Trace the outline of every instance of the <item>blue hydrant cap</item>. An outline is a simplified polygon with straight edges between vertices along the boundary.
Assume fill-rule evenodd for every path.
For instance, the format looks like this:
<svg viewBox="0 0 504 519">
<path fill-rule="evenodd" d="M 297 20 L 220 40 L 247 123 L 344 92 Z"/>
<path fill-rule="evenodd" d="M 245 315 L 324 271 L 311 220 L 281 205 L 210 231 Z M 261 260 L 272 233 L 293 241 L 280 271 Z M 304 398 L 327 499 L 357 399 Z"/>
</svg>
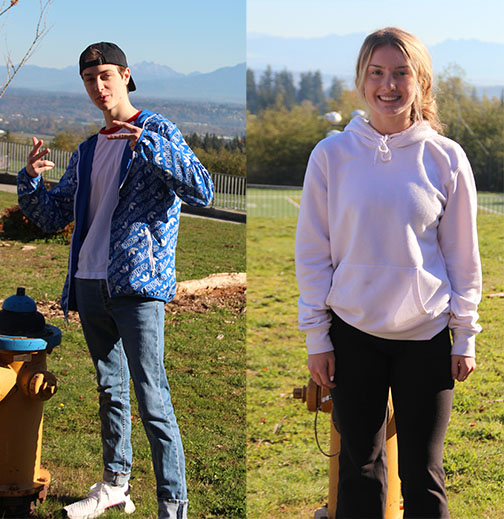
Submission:
<svg viewBox="0 0 504 519">
<path fill-rule="evenodd" d="M 17 293 L 5 300 L 0 311 L 0 350 L 33 352 L 56 347 L 61 341 L 61 331 L 56 327 L 51 325 L 45 324 L 45 319 L 43 315 L 37 311 L 37 306 L 34 300 L 25 295 L 25 289 L 21 287 L 17 289 Z"/>
<path fill-rule="evenodd" d="M 37 311 L 36 301 L 25 295 L 25 288 L 19 287 L 16 294 L 5 300 L 0 311 L 0 335 L 23 336 L 32 336 L 39 335 L 45 331 L 45 319 L 43 315 Z"/>
<path fill-rule="evenodd" d="M 37 307 L 35 301 L 31 298 L 25 295 L 25 287 L 18 287 L 16 294 L 7 298 L 4 302 L 2 306 L 3 310 L 14 312 L 37 312 Z"/>
</svg>

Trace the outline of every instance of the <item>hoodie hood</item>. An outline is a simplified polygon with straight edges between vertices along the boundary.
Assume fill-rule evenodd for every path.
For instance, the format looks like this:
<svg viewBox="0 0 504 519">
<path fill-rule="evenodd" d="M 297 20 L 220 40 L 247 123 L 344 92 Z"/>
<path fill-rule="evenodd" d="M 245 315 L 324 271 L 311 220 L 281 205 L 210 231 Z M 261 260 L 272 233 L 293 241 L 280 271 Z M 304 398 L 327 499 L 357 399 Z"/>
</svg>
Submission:
<svg viewBox="0 0 504 519">
<path fill-rule="evenodd" d="M 349 124 L 345 127 L 345 131 L 353 132 L 365 145 L 375 150 L 374 159 L 374 165 L 379 160 L 383 162 L 387 162 L 392 160 L 394 148 L 400 148 L 409 146 L 418 142 L 431 138 L 437 134 L 426 121 L 418 121 L 404 131 L 398 133 L 382 135 L 370 125 L 369 121 L 359 115 L 351 120 Z"/>
</svg>

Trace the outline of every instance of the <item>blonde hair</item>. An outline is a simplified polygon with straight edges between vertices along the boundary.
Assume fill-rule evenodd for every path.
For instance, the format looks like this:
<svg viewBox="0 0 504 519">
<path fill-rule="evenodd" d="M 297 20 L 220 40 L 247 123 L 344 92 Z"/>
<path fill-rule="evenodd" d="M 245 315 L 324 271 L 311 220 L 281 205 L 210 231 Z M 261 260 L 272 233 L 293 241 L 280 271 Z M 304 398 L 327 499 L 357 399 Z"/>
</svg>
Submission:
<svg viewBox="0 0 504 519">
<path fill-rule="evenodd" d="M 434 130 L 441 132 L 442 126 L 439 120 L 436 101 L 433 91 L 433 76 L 431 59 L 426 48 L 418 38 L 411 34 L 398 28 L 388 27 L 377 31 L 367 36 L 360 50 L 357 62 L 355 83 L 358 93 L 366 103 L 364 92 L 364 82 L 367 70 L 373 53 L 377 48 L 388 45 L 397 49 L 402 53 L 408 64 L 414 71 L 416 79 L 416 93 L 411 110 L 411 122 L 426 120 Z"/>
</svg>

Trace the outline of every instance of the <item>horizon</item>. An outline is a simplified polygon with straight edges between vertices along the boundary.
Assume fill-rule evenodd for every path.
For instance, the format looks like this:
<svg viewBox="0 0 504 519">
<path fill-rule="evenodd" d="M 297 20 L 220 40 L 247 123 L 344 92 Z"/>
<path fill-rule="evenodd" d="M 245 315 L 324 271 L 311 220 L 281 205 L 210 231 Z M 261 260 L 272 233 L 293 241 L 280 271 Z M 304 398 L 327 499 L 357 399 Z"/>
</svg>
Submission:
<svg viewBox="0 0 504 519">
<path fill-rule="evenodd" d="M 301 39 L 305 40 L 316 39 L 322 39 L 333 36 L 341 36 L 339 37 L 361 35 L 363 34 L 368 35 L 367 31 L 362 31 L 343 32 L 339 33 L 337 32 L 333 32 L 325 34 L 309 36 L 288 36 L 259 32 L 247 31 L 247 38 L 262 37 L 267 37 L 287 39 Z M 423 42 L 426 46 L 431 47 L 447 41 L 476 41 L 484 43 L 495 43 L 504 45 L 504 41 L 486 40 L 475 37 L 448 37 L 431 44 Z"/>
<path fill-rule="evenodd" d="M 416 35 L 427 45 L 431 46 L 447 39 L 472 38 L 495 43 L 504 43 L 504 33 L 501 28 L 504 17 L 504 3 L 497 0 L 479 0 L 476 11 L 472 0 L 423 0 L 421 7 L 415 0 L 388 0 L 382 3 L 371 0 L 311 0 L 309 10 L 303 0 L 247 0 L 247 34 L 259 33 L 271 36 L 288 37 L 322 37 L 332 34 L 337 34 L 342 36 L 364 32 L 368 34 L 380 28 L 393 26 L 401 28 Z M 268 17 L 264 16 L 263 12 L 268 12 Z M 338 31 L 338 23 L 342 27 Z"/>
<path fill-rule="evenodd" d="M 349 82 L 354 76 L 358 52 L 367 33 L 362 32 L 343 35 L 335 33 L 326 36 L 306 37 L 292 37 L 253 33 L 249 34 L 247 50 L 247 68 L 254 70 L 265 70 L 269 64 L 274 71 L 286 69 L 294 73 L 318 69 L 323 75 L 337 77 Z M 433 45 L 426 45 L 431 58 L 435 77 L 448 73 L 454 67 L 460 69 L 462 79 L 472 85 L 480 87 L 504 86 L 504 73 L 501 67 L 493 65 L 504 60 L 504 43 L 486 41 L 472 37 L 470 38 L 447 38 Z"/>
<path fill-rule="evenodd" d="M 133 67 L 143 64 L 153 64 L 164 68 L 168 68 L 180 74 L 184 74 L 186 76 L 193 74 L 207 74 L 215 72 L 217 70 L 224 68 L 233 68 L 245 64 L 246 66 L 246 60 L 230 65 L 224 65 L 215 69 L 204 72 L 197 70 L 193 70 L 187 73 L 181 72 L 169 65 L 165 65 L 160 63 L 156 61 L 150 61 L 144 60 L 139 62 L 133 63 L 129 63 L 129 69 L 130 67 L 133 71 Z M 78 74 L 79 65 L 77 63 L 60 67 L 38 65 L 29 61 L 22 66 L 24 67 L 31 66 L 41 68 L 60 70 L 63 70 L 71 68 L 75 68 Z M 0 63 L 0 67 L 5 67 L 5 65 Z"/>
<path fill-rule="evenodd" d="M 457 63 L 467 74 L 465 78 L 469 83 L 477 85 L 504 85 L 504 73 L 499 65 L 504 59 L 504 32 L 501 27 L 504 16 L 504 3 L 497 0 L 480 0 L 475 10 L 472 0 L 424 0 L 421 6 L 413 0 L 388 0 L 381 2 L 369 0 L 312 0 L 308 9 L 304 0 L 247 0 L 247 66 L 253 69 L 265 67 L 269 61 L 276 70 L 282 65 L 291 70 L 320 70 L 324 73 L 346 78 L 353 76 L 359 48 L 365 36 L 383 27 L 399 27 L 413 34 L 427 46 L 431 54 L 435 75 L 442 74 L 450 63 Z M 324 46 L 324 38 L 336 37 L 347 38 L 340 47 L 330 43 Z M 275 38 L 275 41 L 261 42 L 261 38 Z M 444 43 L 444 48 L 434 48 Z"/>
<path fill-rule="evenodd" d="M 47 23 L 51 28 L 27 64 L 50 68 L 65 68 L 77 64 L 80 53 L 91 43 L 101 41 L 112 41 L 118 44 L 125 53 L 130 64 L 153 60 L 184 74 L 194 71 L 205 73 L 246 61 L 246 47 L 245 0 L 186 0 L 183 4 L 161 0 L 151 0 L 140 8 L 135 0 L 123 0 L 119 3 L 90 0 L 79 4 L 62 0 L 53 0 L 47 15 Z M 19 62 L 32 41 L 39 14 L 39 6 L 27 1 L 16 4 L 2 19 L 2 34 L 6 43 L 1 46 L 5 55 L 11 57 L 13 62 Z"/>
</svg>

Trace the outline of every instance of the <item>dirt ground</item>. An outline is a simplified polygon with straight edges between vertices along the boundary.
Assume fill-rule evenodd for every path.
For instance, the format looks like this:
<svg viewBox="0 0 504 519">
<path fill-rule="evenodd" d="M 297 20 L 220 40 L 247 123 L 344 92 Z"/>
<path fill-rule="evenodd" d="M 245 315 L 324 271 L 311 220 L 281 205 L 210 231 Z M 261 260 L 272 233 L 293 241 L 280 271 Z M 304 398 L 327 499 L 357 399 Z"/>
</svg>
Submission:
<svg viewBox="0 0 504 519">
<path fill-rule="evenodd" d="M 222 308 L 227 308 L 235 313 L 244 313 L 246 309 L 246 275 L 242 273 L 219 273 L 200 280 L 191 280 L 178 283 L 176 298 L 165 305 L 166 313 L 173 315 L 181 312 L 198 313 L 206 313 L 215 307 Z M 63 318 L 63 313 L 60 307 L 59 301 L 36 301 L 38 312 L 42 313 L 48 323 L 55 317 Z M 79 318 L 76 312 L 69 312 L 69 322 L 79 322 Z"/>
</svg>

